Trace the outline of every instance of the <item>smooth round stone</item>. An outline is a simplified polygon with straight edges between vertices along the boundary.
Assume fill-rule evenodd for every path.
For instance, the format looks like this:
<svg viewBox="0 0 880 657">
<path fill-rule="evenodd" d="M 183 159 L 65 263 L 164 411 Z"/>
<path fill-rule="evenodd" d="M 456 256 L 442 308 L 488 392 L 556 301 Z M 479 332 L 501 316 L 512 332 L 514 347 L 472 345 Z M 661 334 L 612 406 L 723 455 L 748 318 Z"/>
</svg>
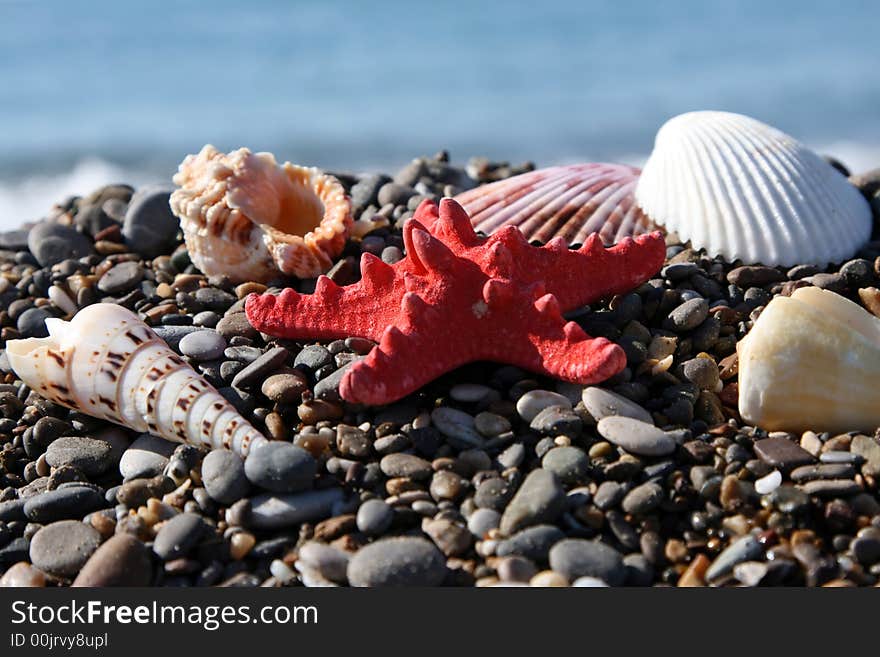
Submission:
<svg viewBox="0 0 880 657">
<path fill-rule="evenodd" d="M 777 470 L 775 470 L 765 476 L 760 478 L 755 481 L 755 490 L 759 495 L 763 495 L 771 493 L 781 485 L 782 481 L 782 474 Z"/>
<path fill-rule="evenodd" d="M 676 447 L 676 442 L 669 434 L 648 423 L 622 416 L 609 416 L 599 421 L 597 429 L 600 435 L 607 440 L 633 454 L 644 456 L 663 456 L 672 453 Z"/>
<path fill-rule="evenodd" d="M 720 380 L 718 367 L 714 360 L 707 358 L 694 358 L 684 362 L 682 366 L 684 377 L 692 383 L 702 390 L 715 391 L 719 388 Z"/>
<path fill-rule="evenodd" d="M 552 569 L 564 575 L 570 582 L 585 576 L 596 577 L 612 586 L 622 585 L 626 576 L 626 570 L 621 554 L 611 547 L 600 542 L 583 539 L 564 539 L 555 544 L 549 552 L 549 562 Z"/>
<path fill-rule="evenodd" d="M 173 250 L 177 242 L 176 238 L 179 228 L 179 222 L 172 212 L 169 204 L 170 190 L 156 186 L 149 186 L 140 189 L 132 196 L 123 221 L 122 234 L 127 245 L 134 251 L 147 257 L 152 258 L 169 253 Z"/>
<path fill-rule="evenodd" d="M 365 534 L 372 536 L 380 535 L 386 531 L 390 526 L 393 520 L 394 514 L 393 509 L 386 503 L 379 499 L 371 499 L 364 502 L 359 508 L 356 517 L 356 523 L 359 530 Z"/>
<path fill-rule="evenodd" d="M 565 509 L 565 493 L 556 476 L 551 471 L 538 468 L 529 473 L 503 512 L 500 527 L 502 534 L 509 535 L 530 525 L 553 522 Z"/>
<path fill-rule="evenodd" d="M 464 403 L 474 403 L 482 400 L 492 393 L 492 389 L 487 386 L 476 384 L 459 384 L 454 386 L 450 390 L 450 397 L 456 401 Z"/>
<path fill-rule="evenodd" d="M 280 373 L 269 376 L 263 383 L 261 387 L 261 391 L 266 397 L 275 402 L 282 403 L 288 403 L 299 402 L 302 398 L 302 393 L 308 389 L 308 383 L 302 375 L 297 373 Z"/>
<path fill-rule="evenodd" d="M 468 519 L 467 527 L 471 534 L 480 539 L 486 536 L 489 531 L 498 527 L 501 519 L 501 514 L 493 509 L 485 508 L 478 508 L 472 513 Z"/>
<path fill-rule="evenodd" d="M 317 470 L 317 463 L 308 451 L 290 443 L 273 441 L 261 445 L 250 453 L 245 461 L 245 475 L 255 485 L 270 491 L 285 493 L 300 491 L 310 488 Z"/>
<path fill-rule="evenodd" d="M 590 466 L 590 460 L 586 453 L 579 448 L 567 446 L 569 447 L 557 447 L 550 450 L 542 459 L 542 468 L 554 473 L 564 485 L 574 485 L 585 478 Z"/>
<path fill-rule="evenodd" d="M 111 295 L 126 292 L 132 289 L 142 280 L 144 273 L 144 269 L 142 265 L 135 261 L 126 261 L 118 264 L 109 269 L 98 281 L 97 286 L 100 291 L 106 294 Z"/>
<path fill-rule="evenodd" d="M 440 407 L 433 410 L 431 414 L 431 422 L 442 434 L 459 446 L 464 447 L 480 447 L 484 442 L 484 437 L 476 430 L 474 417 L 462 411 L 447 407 Z"/>
<path fill-rule="evenodd" d="M 255 339 L 260 335 L 247 319 L 246 313 L 242 312 L 237 312 L 223 316 L 217 323 L 215 328 L 218 333 L 228 340 L 237 336 Z M 285 358 L 287 353 L 285 349 Z"/>
<path fill-rule="evenodd" d="M 350 560 L 347 572 L 350 585 L 360 587 L 407 586 L 439 586 L 446 576 L 445 559 L 440 551 L 431 543 L 425 539 L 412 537 L 395 537 L 377 541 L 360 549 Z"/>
<path fill-rule="evenodd" d="M 76 436 L 65 436 L 57 439 L 50 444 L 45 454 L 46 461 L 51 467 L 73 466 L 89 477 L 100 475 L 110 469 L 114 464 L 112 446 L 107 442 L 93 438 Z"/>
<path fill-rule="evenodd" d="M 380 462 L 380 467 L 382 471 L 386 476 L 391 478 L 400 477 L 406 477 L 415 480 L 424 480 L 432 476 L 433 470 L 429 462 L 417 456 L 403 453 L 395 453 L 384 456 Z"/>
<path fill-rule="evenodd" d="M 349 554 L 341 549 L 315 541 L 309 541 L 300 547 L 298 551 L 298 562 L 318 572 L 325 578 L 333 582 L 342 583 L 346 582 L 347 576 L 347 569 L 350 559 Z"/>
<path fill-rule="evenodd" d="M 68 578 L 76 575 L 92 555 L 101 543 L 101 536 L 94 528 L 78 520 L 64 520 L 41 527 L 33 537 L 30 544 L 30 559 L 35 566 L 45 572 L 60 577 Z"/>
<path fill-rule="evenodd" d="M 583 423 L 580 417 L 571 410 L 558 406 L 550 406 L 542 410 L 531 420 L 530 427 L 532 430 L 542 434 L 554 436 L 563 435 L 572 437 L 580 435 Z"/>
<path fill-rule="evenodd" d="M 334 508 L 341 504 L 345 495 L 341 488 L 336 487 L 288 494 L 269 493 L 257 495 L 250 500 L 251 507 L 245 524 L 255 529 L 269 530 L 291 527 L 306 522 L 312 522 L 328 518 Z"/>
<path fill-rule="evenodd" d="M 305 367 L 313 373 L 321 368 L 334 362 L 332 354 L 324 347 L 320 345 L 310 345 L 303 348 L 296 356 L 294 362 L 294 366 Z"/>
<path fill-rule="evenodd" d="M 187 512 L 175 516 L 167 521 L 160 527 L 153 544 L 153 552 L 164 561 L 169 561 L 186 555 L 201 541 L 208 528 L 204 520 L 198 515 Z"/>
<path fill-rule="evenodd" d="M 520 397 L 516 404 L 516 408 L 517 412 L 524 421 L 531 422 L 540 412 L 549 407 L 556 406 L 571 410 L 572 406 L 568 398 L 561 394 L 545 390 L 531 390 Z"/>
<path fill-rule="evenodd" d="M 128 533 L 119 533 L 110 538 L 96 550 L 85 564 L 72 584 L 75 587 L 102 587 L 147 586 L 153 582 L 152 561 L 149 548 L 140 540 Z"/>
<path fill-rule="evenodd" d="M 489 412 L 481 412 L 474 417 L 474 428 L 482 435 L 488 437 L 494 437 L 511 430 L 511 424 L 505 417 Z"/>
<path fill-rule="evenodd" d="M 225 339 L 215 331 L 206 330 L 192 332 L 186 335 L 180 340 L 179 349 L 182 354 L 189 357 L 198 362 L 214 360 L 221 358 L 224 354 L 227 344 Z"/>
<path fill-rule="evenodd" d="M 28 248 L 41 267 L 49 267 L 69 259 L 77 260 L 94 252 L 93 244 L 89 239 L 71 227 L 46 221 L 38 224 L 31 229 L 28 235 Z"/>
<path fill-rule="evenodd" d="M 503 581 L 508 581 L 527 582 L 536 574 L 537 570 L 533 562 L 521 556 L 509 556 L 501 559 L 497 565 L 496 570 L 499 578 Z"/>
<path fill-rule="evenodd" d="M 142 434 L 124 452 L 120 461 L 120 472 L 124 479 L 148 478 L 161 474 L 168 463 L 169 458 L 176 448 L 178 444 L 149 434 Z"/>
<path fill-rule="evenodd" d="M 229 450 L 218 449 L 208 453 L 203 460 L 201 470 L 203 484 L 209 496 L 217 502 L 229 506 L 247 495 L 250 485 L 245 473 L 244 461 L 236 454 Z"/>
<path fill-rule="evenodd" d="M 702 298 L 695 298 L 684 302 L 674 309 L 669 315 L 665 323 L 666 328 L 681 332 L 693 330 L 698 326 L 708 317 L 709 305 L 707 300 Z"/>
<path fill-rule="evenodd" d="M 44 587 L 46 583 L 46 578 L 45 573 L 25 561 L 20 561 L 9 568 L 0 579 L 0 588 L 35 588 Z"/>
<path fill-rule="evenodd" d="M 35 307 L 24 311 L 18 318 L 16 322 L 16 328 L 22 337 L 31 338 L 40 338 L 48 336 L 48 329 L 45 324 L 46 319 L 53 317 L 51 313 L 44 309 Z"/>
<path fill-rule="evenodd" d="M 623 396 L 602 388 L 593 386 L 583 389 L 582 400 L 587 411 L 597 422 L 607 417 L 616 416 L 626 417 L 649 424 L 653 424 L 653 418 L 647 410 Z"/>
<path fill-rule="evenodd" d="M 659 506 L 665 497 L 665 493 L 663 489 L 659 484 L 649 481 L 634 488 L 625 495 L 621 503 L 621 507 L 624 512 L 637 515 L 649 512 Z"/>
<path fill-rule="evenodd" d="M 756 560 L 763 555 L 764 548 L 755 536 L 748 534 L 735 540 L 716 557 L 706 572 L 705 579 L 711 581 L 730 572 L 736 564 L 745 561 Z"/>
<path fill-rule="evenodd" d="M 80 518 L 92 511 L 106 506 L 105 498 L 96 488 L 84 485 L 80 486 L 71 485 L 40 493 L 27 499 L 24 504 L 24 513 L 28 520 L 39 523 L 45 524 L 64 519 L 75 518 Z"/>
</svg>

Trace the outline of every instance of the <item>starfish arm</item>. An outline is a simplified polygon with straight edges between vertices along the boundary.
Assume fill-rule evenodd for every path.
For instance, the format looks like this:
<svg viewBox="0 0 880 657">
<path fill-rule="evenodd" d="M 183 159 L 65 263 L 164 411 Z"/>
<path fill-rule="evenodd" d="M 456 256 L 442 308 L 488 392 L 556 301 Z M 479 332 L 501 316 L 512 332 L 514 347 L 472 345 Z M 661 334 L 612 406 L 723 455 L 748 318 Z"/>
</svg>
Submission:
<svg viewBox="0 0 880 657">
<path fill-rule="evenodd" d="M 246 311 L 249 322 L 259 331 L 272 335 L 289 339 L 338 339 L 356 336 L 378 341 L 385 329 L 393 320 L 388 307 L 404 294 L 402 276 L 396 275 L 393 265 L 389 265 L 370 254 L 364 253 L 361 260 L 362 281 L 342 288 L 325 276 L 318 277 L 314 294 L 301 294 L 289 288 L 278 294 L 251 295 L 246 301 Z"/>
</svg>

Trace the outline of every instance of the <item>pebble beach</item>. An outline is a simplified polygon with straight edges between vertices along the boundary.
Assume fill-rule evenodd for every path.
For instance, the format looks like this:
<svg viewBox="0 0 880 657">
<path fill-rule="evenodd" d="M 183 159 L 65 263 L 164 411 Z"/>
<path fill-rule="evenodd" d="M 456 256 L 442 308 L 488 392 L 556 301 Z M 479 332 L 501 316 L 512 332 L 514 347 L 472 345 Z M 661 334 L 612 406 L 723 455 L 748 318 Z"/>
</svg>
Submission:
<svg viewBox="0 0 880 657">
<path fill-rule="evenodd" d="M 112 302 L 134 311 L 272 442 L 243 459 L 229 450 L 207 450 L 133 432 L 45 400 L 21 382 L 0 350 L 0 586 L 749 586 L 877 586 L 880 579 L 880 442 L 876 433 L 767 432 L 742 422 L 737 411 L 737 346 L 770 300 L 809 285 L 839 293 L 880 316 L 880 241 L 867 243 L 853 259 L 830 267 L 744 265 L 710 257 L 667 234 L 667 261 L 656 276 L 633 291 L 567 314 L 591 336 L 607 338 L 624 348 L 627 367 L 596 387 L 563 383 L 509 366 L 479 362 L 459 368 L 391 406 L 370 407 L 343 402 L 338 389 L 346 368 L 369 352 L 375 343 L 360 337 L 320 342 L 295 342 L 261 334 L 248 323 L 243 306 L 247 295 L 290 288 L 312 293 L 316 279 L 234 283 L 222 276 L 204 276 L 191 262 L 168 202 L 171 187 L 134 188 L 120 183 L 59 200 L 45 221 L 0 235 L 0 341 L 46 336 L 46 318 L 68 318 L 91 303 Z M 474 157 L 461 167 L 442 151 L 386 175 L 333 172 L 350 196 L 355 220 L 372 220 L 375 229 L 350 241 L 327 275 L 340 286 L 359 281 L 360 253 L 369 252 L 391 265 L 406 256 L 401 230 L 420 203 L 533 170 L 533 162 L 512 164 Z M 850 179 L 872 203 L 875 225 L 880 214 L 880 170 Z"/>
</svg>

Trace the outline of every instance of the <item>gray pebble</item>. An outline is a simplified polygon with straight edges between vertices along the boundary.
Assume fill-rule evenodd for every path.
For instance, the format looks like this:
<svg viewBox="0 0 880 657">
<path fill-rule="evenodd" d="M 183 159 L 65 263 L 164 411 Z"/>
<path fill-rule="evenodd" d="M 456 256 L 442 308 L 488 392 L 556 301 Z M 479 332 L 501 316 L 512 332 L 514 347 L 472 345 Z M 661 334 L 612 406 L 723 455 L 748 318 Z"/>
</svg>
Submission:
<svg viewBox="0 0 880 657">
<path fill-rule="evenodd" d="M 119 468 L 124 479 L 148 478 L 161 474 L 169 462 L 169 458 L 174 451 L 178 444 L 149 434 L 142 434 L 125 450 L 120 461 Z"/>
<path fill-rule="evenodd" d="M 329 488 L 299 493 L 281 494 L 268 493 L 255 496 L 251 501 L 251 507 L 247 525 L 255 529 L 269 530 L 290 527 L 306 522 L 312 522 L 329 517 L 334 505 L 345 497 L 342 488 Z"/>
<path fill-rule="evenodd" d="M 123 293 L 131 290 L 142 280 L 144 273 L 144 268 L 139 262 L 133 261 L 126 261 L 118 264 L 109 269 L 99 280 L 97 284 L 98 289 L 105 294 L 112 295 Z"/>
<path fill-rule="evenodd" d="M 31 521 L 44 524 L 63 519 L 80 518 L 92 511 L 106 506 L 106 501 L 100 491 L 95 487 L 83 485 L 75 486 L 70 485 L 61 487 L 32 496 L 25 503 L 23 508 L 25 516 Z"/>
<path fill-rule="evenodd" d="M 549 407 L 556 406 L 571 410 L 571 403 L 568 398 L 561 394 L 545 390 L 531 390 L 520 397 L 516 404 L 516 409 L 521 418 L 527 422 L 531 422 L 540 412 Z"/>
<path fill-rule="evenodd" d="M 563 435 L 576 438 L 581 433 L 583 424 L 581 418 L 570 409 L 558 406 L 550 406 L 540 411 L 531 421 L 530 428 L 539 433 L 554 436 Z"/>
<path fill-rule="evenodd" d="M 586 409 L 597 422 L 606 417 L 615 416 L 623 416 L 644 422 L 648 424 L 653 424 L 653 419 L 650 413 L 642 407 L 623 396 L 608 390 L 593 386 L 583 389 L 582 400 Z"/>
<path fill-rule="evenodd" d="M 554 545 L 549 554 L 550 565 L 553 570 L 562 574 L 570 581 L 586 576 L 595 577 L 612 586 L 622 585 L 626 577 L 626 569 L 621 554 L 609 546 L 597 541 L 591 541 L 583 539 L 572 538 L 562 540 Z"/>
<path fill-rule="evenodd" d="M 707 318 L 709 307 L 708 301 L 702 298 L 696 298 L 684 302 L 672 311 L 664 324 L 664 327 L 676 331 L 689 331 L 694 329 L 698 326 Z"/>
<path fill-rule="evenodd" d="M 164 561 L 169 561 L 186 555 L 199 543 L 207 531 L 208 527 L 202 518 L 198 514 L 186 512 L 175 516 L 162 524 L 153 543 L 153 552 Z"/>
<path fill-rule="evenodd" d="M 665 498 L 665 493 L 663 489 L 659 484 L 649 481 L 634 488 L 624 497 L 621 503 L 621 507 L 624 512 L 637 515 L 647 513 L 658 507 Z"/>
<path fill-rule="evenodd" d="M 113 456 L 113 450 L 110 444 L 102 440 L 87 437 L 73 436 L 67 436 L 59 438 L 50 444 L 46 452 L 46 463 L 55 468 L 67 465 L 75 467 L 89 477 L 100 475 L 108 470 L 114 465 Z"/>
<path fill-rule="evenodd" d="M 65 578 L 74 577 L 88 560 L 101 543 L 101 536 L 94 528 L 78 520 L 64 520 L 46 525 L 38 530 L 31 540 L 29 553 L 31 562 L 40 569 L 52 575 Z"/>
<path fill-rule="evenodd" d="M 16 322 L 16 327 L 21 336 L 27 338 L 42 338 L 48 336 L 48 329 L 45 324 L 45 320 L 54 316 L 44 308 L 38 308 L 34 307 L 26 310 L 19 315 Z"/>
<path fill-rule="evenodd" d="M 249 364 L 235 376 L 232 383 L 233 387 L 245 389 L 250 387 L 258 383 L 262 383 L 265 378 L 284 364 L 289 354 L 288 350 L 282 347 L 276 347 L 267 351 L 261 356 Z"/>
<path fill-rule="evenodd" d="M 203 330 L 190 333 L 182 338 L 179 343 L 179 349 L 182 354 L 187 356 L 198 362 L 214 360 L 221 358 L 224 354 L 227 345 L 225 339 L 215 331 L 207 330 Z"/>
<path fill-rule="evenodd" d="M 536 469 L 529 473 L 512 499 L 504 510 L 499 528 L 503 534 L 509 535 L 530 525 L 552 522 L 565 510 L 565 494 L 557 478 L 552 472 L 542 469 Z"/>
<path fill-rule="evenodd" d="M 478 508 L 472 513 L 468 519 L 468 529 L 476 538 L 481 539 L 491 530 L 499 526 L 501 518 L 501 514 L 493 509 L 485 508 Z"/>
<path fill-rule="evenodd" d="M 431 414 L 431 422 L 443 435 L 447 437 L 452 445 L 459 448 L 478 447 L 484 443 L 484 437 L 476 430 L 474 417 L 462 411 L 447 407 L 440 407 L 433 410 Z"/>
<path fill-rule="evenodd" d="M 733 567 L 742 561 L 757 560 L 764 552 L 762 545 L 755 536 L 748 534 L 735 540 L 717 556 L 706 572 L 706 580 L 711 581 L 732 571 Z"/>
<path fill-rule="evenodd" d="M 558 542 L 565 538 L 564 534 L 557 526 L 544 524 L 526 528 L 499 542 L 496 548 L 496 556 L 520 555 L 539 563 L 546 562 L 551 548 Z"/>
<path fill-rule="evenodd" d="M 68 259 L 78 259 L 94 253 L 93 245 L 91 241 L 73 228 L 48 221 L 44 221 L 31 228 L 28 237 L 28 248 L 41 267 L 49 267 Z"/>
<path fill-rule="evenodd" d="M 217 502 L 224 505 L 230 505 L 247 495 L 250 485 L 245 474 L 244 461 L 232 451 L 219 449 L 208 453 L 203 460 L 201 470 L 203 484 L 209 496 Z"/>
<path fill-rule="evenodd" d="M 270 491 L 282 493 L 290 493 L 300 491 L 311 487 L 317 468 L 317 463 L 312 455 L 304 449 L 287 442 L 270 441 L 261 445 L 249 453 L 244 466 L 247 479 L 255 485 Z"/>
<path fill-rule="evenodd" d="M 707 358 L 694 358 L 684 362 L 682 366 L 684 377 L 692 383 L 702 390 L 717 391 L 720 383 L 719 370 L 717 365 L 713 359 Z"/>
<path fill-rule="evenodd" d="M 383 539 L 362 548 L 351 559 L 348 568 L 348 579 L 352 586 L 367 587 L 400 586 L 436 586 L 442 583 L 446 574 L 445 560 L 439 550 L 431 543 L 425 539 L 412 537 L 397 537 Z"/>
<path fill-rule="evenodd" d="M 380 467 L 383 473 L 389 477 L 406 477 L 415 480 L 424 480 L 430 477 L 433 472 L 430 462 L 414 455 L 402 453 L 395 453 L 383 457 L 380 462 Z"/>
<path fill-rule="evenodd" d="M 356 518 L 357 527 L 362 532 L 370 536 L 376 536 L 385 532 L 390 526 L 393 520 L 394 513 L 391 507 L 381 499 L 371 499 L 364 502 L 358 510 Z"/>
<path fill-rule="evenodd" d="M 309 541 L 298 549 L 298 562 L 318 572 L 323 577 L 333 582 L 342 583 L 347 582 L 347 569 L 350 558 L 348 553 L 338 548 L 315 541 Z"/>
<path fill-rule="evenodd" d="M 141 188 L 132 196 L 124 218 L 122 233 L 127 245 L 134 251 L 147 257 L 152 258 L 169 253 L 174 249 L 179 228 L 179 222 L 172 212 L 169 203 L 170 191 L 164 188 L 154 186 Z"/>
<path fill-rule="evenodd" d="M 320 345 L 310 345 L 303 348 L 296 356 L 294 362 L 294 367 L 301 367 L 305 368 L 309 371 L 314 372 L 327 365 L 333 363 L 333 355 L 324 347 Z"/>
<path fill-rule="evenodd" d="M 662 456 L 672 453 L 676 447 L 676 442 L 669 434 L 650 424 L 626 417 L 616 416 L 610 416 L 599 421 L 597 428 L 600 435 L 607 440 L 633 454 L 647 456 Z"/>
<path fill-rule="evenodd" d="M 590 466 L 589 456 L 580 448 L 568 446 L 552 448 L 543 458 L 541 467 L 555 474 L 563 484 L 571 486 L 581 482 L 586 476 Z"/>
</svg>

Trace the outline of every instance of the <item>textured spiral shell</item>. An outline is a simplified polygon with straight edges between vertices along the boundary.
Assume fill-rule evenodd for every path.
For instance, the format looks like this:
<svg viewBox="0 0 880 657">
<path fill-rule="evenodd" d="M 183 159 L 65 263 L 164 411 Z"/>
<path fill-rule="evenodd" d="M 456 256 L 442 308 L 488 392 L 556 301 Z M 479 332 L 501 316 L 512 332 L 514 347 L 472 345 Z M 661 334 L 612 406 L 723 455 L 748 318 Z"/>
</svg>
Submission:
<svg viewBox="0 0 880 657">
<path fill-rule="evenodd" d="M 872 219 L 869 205 L 859 192 L 832 166 L 791 137 L 752 118 L 732 113 L 703 111 L 684 114 L 669 120 L 658 132 L 653 151 L 636 186 L 635 197 L 641 209 L 652 220 L 714 256 L 719 254 L 729 261 L 788 266 L 807 263 L 822 265 L 849 259 L 870 237 Z"/>
<path fill-rule="evenodd" d="M 314 277 L 328 270 L 342 250 L 352 224 L 350 201 L 340 183 L 333 177 L 313 168 L 301 167 L 286 163 L 278 166 L 272 153 L 253 153 L 244 147 L 225 155 L 209 144 L 196 155 L 187 155 L 173 181 L 180 187 L 170 197 L 171 208 L 180 219 L 188 251 L 194 263 L 207 275 L 224 274 L 236 281 L 267 281 L 281 273 L 305 278 Z"/>
<path fill-rule="evenodd" d="M 234 450 L 243 456 L 266 439 L 209 384 L 133 313 L 121 306 L 102 303 L 85 307 L 69 322 L 54 318 L 45 320 L 50 337 L 8 341 L 6 353 L 13 370 L 26 384 L 45 398 L 92 416 L 175 441 L 213 448 L 223 447 Z"/>
<path fill-rule="evenodd" d="M 654 228 L 636 208 L 633 194 L 639 174 L 639 169 L 623 165 L 599 163 L 587 163 L 540 169 L 466 191 L 455 197 L 468 213 L 476 230 L 489 234 L 507 225 L 515 225 L 528 240 L 545 243 L 556 237 L 562 237 L 570 244 L 583 243 L 589 234 L 597 232 L 607 246 L 624 238 L 649 232 Z"/>
</svg>

